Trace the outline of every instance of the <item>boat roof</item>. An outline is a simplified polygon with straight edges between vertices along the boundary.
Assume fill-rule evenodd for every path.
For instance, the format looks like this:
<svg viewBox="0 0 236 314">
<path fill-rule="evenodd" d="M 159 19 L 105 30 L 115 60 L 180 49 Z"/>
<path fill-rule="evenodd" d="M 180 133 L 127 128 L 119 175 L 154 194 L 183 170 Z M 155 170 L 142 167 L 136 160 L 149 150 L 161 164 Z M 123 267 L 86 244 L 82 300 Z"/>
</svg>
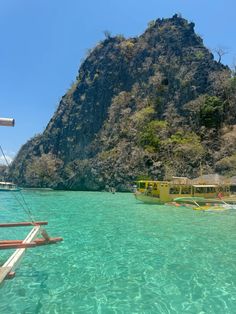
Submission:
<svg viewBox="0 0 236 314">
<path fill-rule="evenodd" d="M 155 183 L 159 182 L 163 182 L 165 181 L 151 180 L 139 180 L 135 182 L 146 182 Z"/>
<path fill-rule="evenodd" d="M 201 184 L 203 185 L 193 185 L 193 187 L 217 187 L 217 185 Z"/>
<path fill-rule="evenodd" d="M 225 183 L 226 178 L 225 177 L 220 175 L 216 173 L 214 174 L 208 174 L 202 175 L 197 178 L 192 179 L 193 184 L 214 184 L 218 185 L 224 183 Z"/>
<path fill-rule="evenodd" d="M 16 185 L 14 183 L 10 182 L 0 182 L 0 184 L 5 185 Z"/>
<path fill-rule="evenodd" d="M 135 182 L 140 183 L 171 183 L 169 181 L 165 181 L 153 180 L 139 180 Z"/>
</svg>

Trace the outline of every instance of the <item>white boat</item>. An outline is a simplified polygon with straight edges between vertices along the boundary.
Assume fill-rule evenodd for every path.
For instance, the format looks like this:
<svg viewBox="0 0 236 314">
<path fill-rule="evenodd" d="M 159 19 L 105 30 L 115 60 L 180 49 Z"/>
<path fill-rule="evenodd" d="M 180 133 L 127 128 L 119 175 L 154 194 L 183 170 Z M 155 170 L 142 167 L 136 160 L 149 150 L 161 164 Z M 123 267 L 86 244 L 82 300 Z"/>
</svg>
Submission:
<svg viewBox="0 0 236 314">
<path fill-rule="evenodd" d="M 9 192 L 19 191 L 20 189 L 21 188 L 17 187 L 17 185 L 11 182 L 0 182 L 0 191 L 9 191 L 7 192 L 11 191 Z"/>
</svg>

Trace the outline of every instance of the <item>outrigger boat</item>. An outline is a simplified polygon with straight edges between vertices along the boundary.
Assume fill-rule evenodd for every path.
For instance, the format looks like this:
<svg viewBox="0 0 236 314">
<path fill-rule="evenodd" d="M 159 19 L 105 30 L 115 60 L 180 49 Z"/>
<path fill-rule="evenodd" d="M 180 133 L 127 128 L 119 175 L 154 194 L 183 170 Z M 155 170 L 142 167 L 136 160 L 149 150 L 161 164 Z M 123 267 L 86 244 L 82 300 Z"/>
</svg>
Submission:
<svg viewBox="0 0 236 314">
<path fill-rule="evenodd" d="M 235 195 L 231 195 L 230 189 L 230 185 L 226 182 L 221 182 L 221 184 L 212 184 L 202 183 L 196 184 L 196 180 L 191 180 L 185 177 L 174 177 L 172 181 L 152 181 L 144 180 L 136 182 L 137 188 L 135 195 L 136 199 L 145 203 L 152 204 L 164 204 L 173 202 L 174 203 L 191 205 L 196 207 L 209 206 L 220 206 L 232 204 L 236 204 L 236 199 Z"/>
<path fill-rule="evenodd" d="M 3 265 L 0 265 L 0 285 L 6 279 L 14 278 L 15 274 L 15 270 L 27 249 L 43 245 L 53 244 L 63 240 L 61 237 L 51 238 L 46 231 L 43 226 L 49 224 L 45 221 L 34 221 L 29 208 L 27 207 L 23 207 L 28 214 L 30 218 L 31 222 L 22 222 L 4 223 L 0 223 L 0 228 L 12 228 L 19 227 L 32 226 L 32 228 L 25 238 L 24 240 L 0 240 L 0 250 L 15 249 L 14 253 L 11 255 Z M 14 126 L 14 119 L 8 119 L 0 118 L 0 126 Z M 38 235 L 40 235 L 43 237 L 38 238 Z"/>
</svg>

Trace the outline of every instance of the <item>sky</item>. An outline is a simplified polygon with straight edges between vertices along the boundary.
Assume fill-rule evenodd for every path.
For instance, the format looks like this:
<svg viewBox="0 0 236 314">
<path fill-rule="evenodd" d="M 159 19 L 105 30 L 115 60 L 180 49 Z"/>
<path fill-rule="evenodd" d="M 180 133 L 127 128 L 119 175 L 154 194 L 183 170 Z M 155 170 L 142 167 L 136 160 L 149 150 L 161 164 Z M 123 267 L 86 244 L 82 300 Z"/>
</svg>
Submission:
<svg viewBox="0 0 236 314">
<path fill-rule="evenodd" d="M 14 128 L 0 127 L 0 143 L 6 155 L 10 158 L 14 157 L 22 145 L 36 134 L 43 132 L 63 96 L 76 78 L 81 63 L 86 56 L 88 49 L 93 48 L 99 41 L 104 39 L 104 31 L 108 30 L 113 35 L 121 34 L 127 37 L 138 36 L 144 32 L 149 21 L 159 18 L 166 18 L 178 13 L 190 21 L 195 22 L 195 30 L 203 39 L 206 46 L 213 50 L 221 47 L 229 52 L 223 57 L 222 62 L 230 66 L 236 63 L 235 17 L 236 7 L 236 0 L 97 0 L 0 0 L 0 117 L 10 117 L 15 118 L 16 124 Z"/>
</svg>

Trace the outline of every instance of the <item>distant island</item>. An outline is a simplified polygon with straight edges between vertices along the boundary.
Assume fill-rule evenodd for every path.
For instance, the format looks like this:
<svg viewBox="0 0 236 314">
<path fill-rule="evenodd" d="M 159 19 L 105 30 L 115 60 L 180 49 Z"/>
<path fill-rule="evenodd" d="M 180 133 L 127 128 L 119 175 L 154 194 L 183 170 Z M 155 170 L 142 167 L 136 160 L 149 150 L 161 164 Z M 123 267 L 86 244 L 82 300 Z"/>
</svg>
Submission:
<svg viewBox="0 0 236 314">
<path fill-rule="evenodd" d="M 194 24 L 175 14 L 172 18 L 160 19 L 150 22 L 148 28 L 141 36 L 127 39 L 120 35 L 112 37 L 108 32 L 105 40 L 99 43 L 89 53 L 82 65 L 72 86 L 62 98 L 56 111 L 42 134 L 36 136 L 23 145 L 8 171 L 8 176 L 14 179 L 18 185 L 26 187 L 50 187 L 58 189 L 89 190 L 102 190 L 113 187 L 120 191 L 128 191 L 131 182 L 143 178 L 161 179 L 179 176 L 198 177 L 201 166 L 205 173 L 218 173 L 228 176 L 236 173 L 236 75 L 219 60 L 214 60 L 213 54 L 204 46 L 202 38 L 194 32 Z"/>
</svg>

